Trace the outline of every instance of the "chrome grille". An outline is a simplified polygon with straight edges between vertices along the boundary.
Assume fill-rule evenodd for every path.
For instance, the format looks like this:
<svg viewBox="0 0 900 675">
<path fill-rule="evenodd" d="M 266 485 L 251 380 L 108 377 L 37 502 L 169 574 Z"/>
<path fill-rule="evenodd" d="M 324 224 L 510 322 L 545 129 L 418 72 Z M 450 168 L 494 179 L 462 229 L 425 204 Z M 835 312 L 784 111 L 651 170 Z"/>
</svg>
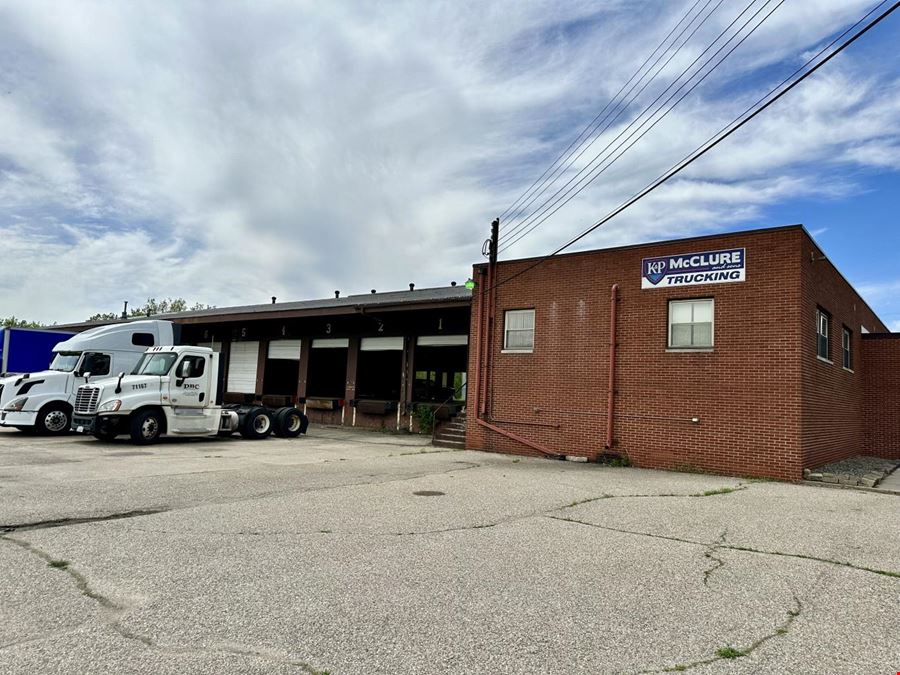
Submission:
<svg viewBox="0 0 900 675">
<path fill-rule="evenodd" d="M 77 390 L 74 409 L 76 413 L 85 414 L 92 414 L 96 413 L 100 394 L 100 387 L 83 385 Z"/>
</svg>

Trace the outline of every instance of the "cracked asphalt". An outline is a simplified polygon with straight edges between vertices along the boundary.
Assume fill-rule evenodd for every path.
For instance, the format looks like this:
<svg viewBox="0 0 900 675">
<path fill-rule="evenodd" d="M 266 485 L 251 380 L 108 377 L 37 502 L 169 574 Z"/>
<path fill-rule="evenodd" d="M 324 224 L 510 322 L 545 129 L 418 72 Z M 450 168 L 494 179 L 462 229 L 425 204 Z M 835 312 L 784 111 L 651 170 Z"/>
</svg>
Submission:
<svg viewBox="0 0 900 675">
<path fill-rule="evenodd" d="M 414 437 L 313 428 L 306 439 L 253 441 L 223 440 L 166 442 L 148 449 L 75 437 L 47 439 L 0 432 L 0 673 L 659 673 L 900 673 L 900 497 L 889 494 L 511 457 L 473 452 L 436 451 Z"/>
</svg>

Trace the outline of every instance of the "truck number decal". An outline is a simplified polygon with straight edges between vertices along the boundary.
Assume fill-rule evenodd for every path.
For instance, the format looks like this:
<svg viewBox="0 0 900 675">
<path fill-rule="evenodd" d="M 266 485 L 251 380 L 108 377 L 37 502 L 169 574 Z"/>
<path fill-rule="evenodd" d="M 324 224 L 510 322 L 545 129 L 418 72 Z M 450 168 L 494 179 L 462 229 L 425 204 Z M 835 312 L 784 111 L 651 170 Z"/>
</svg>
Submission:
<svg viewBox="0 0 900 675">
<path fill-rule="evenodd" d="M 148 387 L 147 383 L 143 383 L 139 384 L 135 384 L 131 385 L 132 390 L 136 390 L 145 389 Z"/>
</svg>

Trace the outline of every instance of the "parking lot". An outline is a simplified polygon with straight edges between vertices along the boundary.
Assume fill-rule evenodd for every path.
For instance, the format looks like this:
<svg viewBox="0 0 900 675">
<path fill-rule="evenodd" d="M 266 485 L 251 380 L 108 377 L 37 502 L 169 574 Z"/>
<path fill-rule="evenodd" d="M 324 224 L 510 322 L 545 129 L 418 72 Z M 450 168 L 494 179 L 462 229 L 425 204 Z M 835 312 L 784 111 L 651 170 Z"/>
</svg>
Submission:
<svg viewBox="0 0 900 675">
<path fill-rule="evenodd" d="M 893 673 L 900 670 L 900 497 L 886 494 L 465 452 L 437 451 L 415 437 L 316 428 L 297 440 L 168 442 L 148 448 L 75 437 L 47 439 L 0 431 L 0 598 L 0 673 L 642 673 L 686 670 L 695 673 Z"/>
</svg>

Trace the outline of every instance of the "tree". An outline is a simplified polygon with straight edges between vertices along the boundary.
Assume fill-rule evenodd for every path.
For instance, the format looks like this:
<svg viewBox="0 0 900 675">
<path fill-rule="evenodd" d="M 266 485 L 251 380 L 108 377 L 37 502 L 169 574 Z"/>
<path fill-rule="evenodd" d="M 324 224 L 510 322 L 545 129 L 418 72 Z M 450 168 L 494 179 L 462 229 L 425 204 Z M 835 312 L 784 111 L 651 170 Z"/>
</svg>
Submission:
<svg viewBox="0 0 900 675">
<path fill-rule="evenodd" d="M 26 328 L 39 328 L 45 325 L 37 322 L 20 319 L 14 316 L 11 316 L 0 319 L 0 327 L 7 328 L 13 327 Z"/>
<path fill-rule="evenodd" d="M 150 297 L 141 307 L 134 307 L 129 310 L 129 317 L 143 317 L 162 314 L 182 312 L 187 310 L 196 311 L 206 309 L 212 309 L 215 307 L 201 303 L 195 303 L 189 307 L 187 301 L 183 298 L 165 298 L 160 300 Z M 121 318 L 121 314 L 111 313 L 98 313 L 91 316 L 88 320 L 91 321 L 114 320 Z"/>
</svg>

